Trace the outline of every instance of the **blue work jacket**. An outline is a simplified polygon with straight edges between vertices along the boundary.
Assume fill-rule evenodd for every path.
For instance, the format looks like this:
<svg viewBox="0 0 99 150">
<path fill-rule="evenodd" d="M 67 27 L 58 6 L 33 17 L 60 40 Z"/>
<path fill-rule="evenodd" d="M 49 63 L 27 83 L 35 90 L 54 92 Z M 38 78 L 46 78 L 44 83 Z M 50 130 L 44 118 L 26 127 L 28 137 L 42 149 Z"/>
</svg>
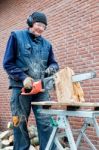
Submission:
<svg viewBox="0 0 99 150">
<path fill-rule="evenodd" d="M 36 37 L 27 29 L 23 30 L 13 31 L 11 34 L 7 44 L 5 55 L 4 54 L 3 66 L 7 73 L 9 77 L 10 83 L 9 88 L 18 87 L 22 87 L 23 85 L 23 81 L 27 76 L 31 77 L 36 81 L 44 77 L 44 74 L 45 70 L 49 67 L 53 67 L 56 71 L 60 68 L 59 67 L 54 57 L 52 46 L 46 39 L 41 36 Z"/>
</svg>

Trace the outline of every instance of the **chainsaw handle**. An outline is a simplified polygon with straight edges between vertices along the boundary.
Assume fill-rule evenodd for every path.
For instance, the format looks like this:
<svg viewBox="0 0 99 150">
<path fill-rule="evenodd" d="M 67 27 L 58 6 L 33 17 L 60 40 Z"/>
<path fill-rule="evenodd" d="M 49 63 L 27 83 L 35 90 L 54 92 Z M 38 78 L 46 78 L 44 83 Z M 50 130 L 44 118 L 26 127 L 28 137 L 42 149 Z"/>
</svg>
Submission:
<svg viewBox="0 0 99 150">
<path fill-rule="evenodd" d="M 30 92 L 26 93 L 24 86 L 21 91 L 23 92 L 20 94 L 24 95 L 30 95 L 37 94 L 41 92 L 42 92 L 46 91 L 42 88 L 42 81 L 40 80 L 41 81 L 33 82 L 32 88 Z"/>
</svg>

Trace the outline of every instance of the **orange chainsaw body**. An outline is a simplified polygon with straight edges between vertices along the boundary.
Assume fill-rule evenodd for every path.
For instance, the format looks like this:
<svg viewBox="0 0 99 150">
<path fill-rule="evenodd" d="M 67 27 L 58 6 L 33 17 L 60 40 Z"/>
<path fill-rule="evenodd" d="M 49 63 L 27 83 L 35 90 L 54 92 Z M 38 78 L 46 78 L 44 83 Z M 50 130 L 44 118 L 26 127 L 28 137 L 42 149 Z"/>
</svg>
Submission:
<svg viewBox="0 0 99 150">
<path fill-rule="evenodd" d="M 32 88 L 30 92 L 25 92 L 25 88 L 22 88 L 22 93 L 20 94 L 25 95 L 30 95 L 37 94 L 44 91 L 44 90 L 42 86 L 42 81 L 40 80 L 36 82 L 33 82 L 33 84 Z"/>
</svg>

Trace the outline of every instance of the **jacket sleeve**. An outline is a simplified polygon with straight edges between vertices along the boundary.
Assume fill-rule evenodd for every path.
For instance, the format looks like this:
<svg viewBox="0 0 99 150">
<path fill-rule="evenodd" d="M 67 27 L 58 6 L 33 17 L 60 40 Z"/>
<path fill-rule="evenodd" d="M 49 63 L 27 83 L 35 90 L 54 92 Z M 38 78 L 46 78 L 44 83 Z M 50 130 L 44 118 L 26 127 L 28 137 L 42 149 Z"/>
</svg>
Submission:
<svg viewBox="0 0 99 150">
<path fill-rule="evenodd" d="M 55 72 L 59 70 L 59 66 L 56 60 L 55 61 L 55 57 L 52 49 L 52 45 L 51 44 L 50 49 L 48 60 L 48 64 L 47 62 L 48 67 L 50 67 L 54 69 L 55 71 Z"/>
<path fill-rule="evenodd" d="M 17 41 L 15 37 L 14 33 L 11 33 L 11 34 L 7 43 L 6 49 L 3 60 L 3 66 L 10 78 L 15 79 L 13 80 L 19 81 L 19 80 L 23 81 L 27 76 L 20 68 L 16 66 L 15 61 L 16 63 L 17 51 Z"/>
</svg>

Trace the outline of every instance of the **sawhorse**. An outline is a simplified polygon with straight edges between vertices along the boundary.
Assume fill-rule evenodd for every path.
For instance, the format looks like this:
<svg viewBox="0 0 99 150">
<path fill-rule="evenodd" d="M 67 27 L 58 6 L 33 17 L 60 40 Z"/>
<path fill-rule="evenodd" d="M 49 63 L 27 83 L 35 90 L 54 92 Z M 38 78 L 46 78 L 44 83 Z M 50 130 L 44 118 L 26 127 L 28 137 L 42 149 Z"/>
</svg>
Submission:
<svg viewBox="0 0 99 150">
<path fill-rule="evenodd" d="M 39 112 L 43 114 L 47 114 L 51 115 L 51 125 L 53 126 L 53 130 L 48 142 L 47 146 L 46 146 L 45 150 L 51 150 L 51 149 L 53 142 L 55 142 L 57 146 L 58 149 L 60 150 L 64 150 L 63 146 L 60 144 L 57 133 L 58 129 L 59 128 L 64 129 L 65 135 L 67 137 L 69 144 L 71 150 L 77 150 L 80 144 L 82 137 L 84 137 L 84 138 L 92 150 L 97 150 L 88 137 L 85 132 L 87 128 L 89 125 L 89 124 L 94 126 L 94 127 L 96 131 L 97 136 L 99 137 L 99 126 L 96 118 L 99 117 L 99 111 L 84 110 L 80 111 L 70 111 L 64 110 L 44 109 L 40 109 Z M 76 142 L 75 143 L 73 135 L 68 118 L 69 117 L 80 117 L 84 118 L 84 123 L 81 129 Z M 53 116 L 56 116 L 57 119 L 54 119 Z"/>
</svg>

